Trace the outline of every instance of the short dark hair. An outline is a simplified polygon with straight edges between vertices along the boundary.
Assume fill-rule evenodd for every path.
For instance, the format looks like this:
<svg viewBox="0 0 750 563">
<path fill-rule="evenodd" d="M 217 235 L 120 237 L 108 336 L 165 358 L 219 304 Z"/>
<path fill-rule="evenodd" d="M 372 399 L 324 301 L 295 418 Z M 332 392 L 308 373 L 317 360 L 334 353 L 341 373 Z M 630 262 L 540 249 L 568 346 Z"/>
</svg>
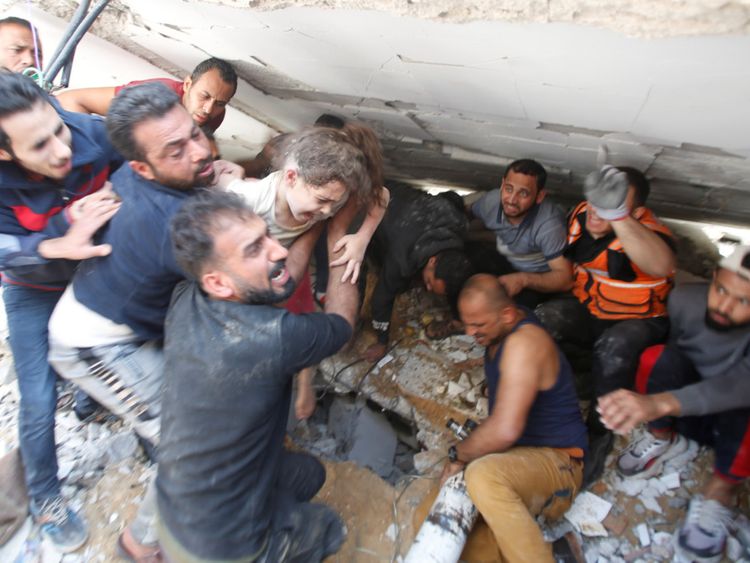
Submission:
<svg viewBox="0 0 750 563">
<path fill-rule="evenodd" d="M 448 249 L 436 254 L 435 273 L 435 277 L 443 281 L 446 286 L 446 294 L 450 296 L 457 296 L 468 278 L 475 272 L 472 264 L 463 249 Z"/>
<path fill-rule="evenodd" d="M 233 87 L 233 96 L 237 89 L 238 77 L 236 71 L 232 65 L 225 60 L 213 57 L 200 62 L 194 69 L 191 74 L 191 78 L 195 83 L 202 75 L 211 70 L 217 70 L 222 80 Z"/>
<path fill-rule="evenodd" d="M 532 159 L 519 159 L 512 162 L 506 169 L 503 178 L 506 178 L 510 171 L 534 177 L 536 180 L 537 189 L 540 190 L 544 189 L 547 177 L 547 173 L 544 167 L 536 161 Z"/>
<path fill-rule="evenodd" d="M 330 114 L 324 113 L 319 116 L 314 123 L 314 126 L 319 127 L 327 127 L 335 129 L 341 129 L 346 125 L 345 121 L 341 118 L 337 116 Z"/>
<path fill-rule="evenodd" d="M 28 111 L 34 106 L 40 103 L 50 103 L 50 96 L 30 78 L 19 73 L 15 73 L 5 69 L 0 69 L 0 119 L 7 117 L 16 113 Z M 12 153 L 11 148 L 11 140 L 5 131 L 0 126 L 0 148 Z"/>
<path fill-rule="evenodd" d="M 458 298 L 462 288 L 465 283 L 475 272 L 473 265 L 463 250 L 455 249 L 449 249 L 436 254 L 435 277 L 443 281 L 446 286 L 446 297 L 452 313 L 455 318 L 459 318 L 458 305 Z"/>
<path fill-rule="evenodd" d="M 198 280 L 206 267 L 214 259 L 214 239 L 217 232 L 221 229 L 220 222 L 225 219 L 244 221 L 255 216 L 254 212 L 240 196 L 234 193 L 214 190 L 202 189 L 193 196 L 189 197 L 172 219 L 170 226 L 170 232 L 174 256 L 178 264 L 189 277 Z"/>
<path fill-rule="evenodd" d="M 27 20 L 23 18 L 13 16 L 9 16 L 2 19 L 0 19 L 0 28 L 5 25 L 17 25 L 25 28 L 33 33 L 36 33 L 36 28 Z"/>
<path fill-rule="evenodd" d="M 650 184 L 648 180 L 642 172 L 632 167 L 626 166 L 619 166 L 616 168 L 626 174 L 629 185 L 633 187 L 635 191 L 634 206 L 639 207 L 645 206 L 645 205 L 650 193 Z"/>
<path fill-rule="evenodd" d="M 149 82 L 142 84 L 127 87 L 121 90 L 111 103 L 105 122 L 110 142 L 127 160 L 145 161 L 145 156 L 142 149 L 135 140 L 133 133 L 135 126 L 146 120 L 154 118 L 161 118 L 175 107 L 181 105 L 180 97 L 172 90 L 160 82 Z"/>
</svg>

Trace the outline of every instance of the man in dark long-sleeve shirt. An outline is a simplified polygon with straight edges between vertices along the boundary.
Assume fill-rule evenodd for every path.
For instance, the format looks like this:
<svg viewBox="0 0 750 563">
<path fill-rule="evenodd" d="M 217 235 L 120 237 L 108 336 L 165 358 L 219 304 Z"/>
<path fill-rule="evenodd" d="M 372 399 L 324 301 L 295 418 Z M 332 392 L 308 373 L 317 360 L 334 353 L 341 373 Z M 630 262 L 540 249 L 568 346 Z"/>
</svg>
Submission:
<svg viewBox="0 0 750 563">
<path fill-rule="evenodd" d="M 721 557 L 727 537 L 726 526 L 731 519 L 736 489 L 750 474 L 750 246 L 739 246 L 731 256 L 722 260 L 710 284 L 692 284 L 678 287 L 669 298 L 670 340 L 667 345 L 647 349 L 642 356 L 636 383 L 637 393 L 619 390 L 601 398 L 599 407 L 604 423 L 617 432 L 626 433 L 639 423 L 649 422 L 649 431 L 629 446 L 618 458 L 618 470 L 627 476 L 647 477 L 656 474 L 667 460 L 687 449 L 684 434 L 711 445 L 715 451 L 714 474 L 705 485 L 702 493 L 691 501 L 687 519 L 677 538 L 677 549 L 688 559 L 706 561 Z"/>
<path fill-rule="evenodd" d="M 224 560 L 266 562 L 319 561 L 337 550 L 345 534 L 336 513 L 326 506 L 308 502 L 322 485 L 326 475 L 322 465 L 308 454 L 287 452 L 283 447 L 293 374 L 335 352 L 350 339 L 358 303 L 357 287 L 340 281 L 341 273 L 331 272 L 325 313 L 295 315 L 269 304 L 288 298 L 295 286 L 285 266 L 287 250 L 268 235 L 268 226 L 233 194 L 206 192 L 187 202 L 173 220 L 172 231 L 176 259 L 193 281 L 177 286 L 166 322 L 165 369 L 157 490 L 160 519 L 159 543 L 169 560 L 191 562 Z M 344 235 L 345 226 L 330 224 L 329 241 Z"/>
</svg>

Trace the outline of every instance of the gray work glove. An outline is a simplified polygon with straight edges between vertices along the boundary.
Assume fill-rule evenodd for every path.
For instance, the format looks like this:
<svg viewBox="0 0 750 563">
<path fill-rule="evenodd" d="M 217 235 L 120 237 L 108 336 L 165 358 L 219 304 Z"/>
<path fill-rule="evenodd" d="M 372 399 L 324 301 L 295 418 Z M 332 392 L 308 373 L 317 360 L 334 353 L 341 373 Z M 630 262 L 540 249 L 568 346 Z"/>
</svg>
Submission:
<svg viewBox="0 0 750 563">
<path fill-rule="evenodd" d="M 590 173 L 586 178 L 584 184 L 584 194 L 589 204 L 593 206 L 597 214 L 604 220 L 613 221 L 625 218 L 629 213 L 626 204 L 626 200 L 629 186 L 626 174 L 611 165 L 604 165 L 600 170 Z"/>
</svg>

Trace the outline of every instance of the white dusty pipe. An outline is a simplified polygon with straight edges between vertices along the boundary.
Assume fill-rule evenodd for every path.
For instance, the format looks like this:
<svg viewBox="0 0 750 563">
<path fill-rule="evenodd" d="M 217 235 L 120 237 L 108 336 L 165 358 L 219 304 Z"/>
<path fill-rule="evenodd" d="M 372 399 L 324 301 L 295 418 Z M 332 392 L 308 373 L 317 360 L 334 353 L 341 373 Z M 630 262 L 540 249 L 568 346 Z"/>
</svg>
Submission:
<svg viewBox="0 0 750 563">
<path fill-rule="evenodd" d="M 460 472 L 447 480 L 441 489 L 415 539 L 403 563 L 456 563 L 459 559 L 468 536 L 477 518 L 478 512 L 467 492 L 464 474 Z"/>
</svg>

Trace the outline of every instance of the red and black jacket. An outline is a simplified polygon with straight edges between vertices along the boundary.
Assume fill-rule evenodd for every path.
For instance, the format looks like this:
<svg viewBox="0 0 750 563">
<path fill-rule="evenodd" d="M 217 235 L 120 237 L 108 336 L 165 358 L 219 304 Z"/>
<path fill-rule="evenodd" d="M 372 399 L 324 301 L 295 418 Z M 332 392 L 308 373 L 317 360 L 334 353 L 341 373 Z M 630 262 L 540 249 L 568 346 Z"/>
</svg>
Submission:
<svg viewBox="0 0 750 563">
<path fill-rule="evenodd" d="M 0 162 L 0 269 L 5 282 L 55 290 L 62 290 L 72 276 L 78 262 L 66 260 L 48 260 L 40 256 L 37 250 L 43 240 L 63 236 L 70 225 L 66 211 L 72 202 L 100 189 L 113 171 L 124 161 L 107 139 L 103 118 L 61 110 L 53 101 L 56 110 L 72 133 L 73 169 L 64 180 L 55 180 L 31 174 L 15 162 Z"/>
</svg>

